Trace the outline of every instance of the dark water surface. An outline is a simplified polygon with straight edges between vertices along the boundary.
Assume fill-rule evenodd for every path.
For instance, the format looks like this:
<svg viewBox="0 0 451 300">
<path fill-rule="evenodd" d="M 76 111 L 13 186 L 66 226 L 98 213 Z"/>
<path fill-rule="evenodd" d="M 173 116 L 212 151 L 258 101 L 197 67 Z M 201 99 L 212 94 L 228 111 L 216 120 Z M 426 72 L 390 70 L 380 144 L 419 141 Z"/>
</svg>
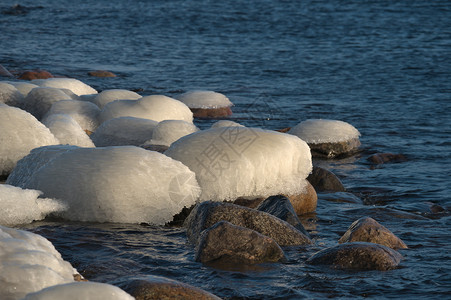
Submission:
<svg viewBox="0 0 451 300">
<path fill-rule="evenodd" d="M 170 96 L 192 89 L 207 89 L 225 93 L 235 104 L 232 119 L 245 125 L 272 129 L 288 127 L 310 118 L 338 119 L 354 125 L 361 132 L 362 152 L 347 159 L 314 162 L 335 172 L 348 189 L 348 193 L 320 194 L 316 214 L 304 217 L 306 227 L 315 239 L 315 246 L 286 248 L 287 263 L 261 266 L 247 270 L 220 270 L 207 267 L 193 261 L 194 253 L 182 229 L 134 225 L 39 222 L 24 227 L 49 238 L 58 250 L 89 280 L 113 283 L 129 275 L 161 275 L 197 286 L 225 298 L 243 299 L 278 298 L 282 299 L 343 297 L 429 298 L 444 299 L 451 294 L 451 240 L 450 195 L 451 179 L 451 1 L 327 1 L 175 1 L 95 0 L 21 1 L 22 10 L 11 8 L 17 1 L 1 0 L 0 5 L 0 64 L 11 70 L 41 68 L 57 74 L 78 78 L 99 90 L 116 88 L 142 89 L 141 94 L 164 94 Z M 363 216 L 371 216 L 397 234 L 411 249 L 400 251 L 404 257 L 399 269 L 386 272 L 346 272 L 305 265 L 305 260 L 318 250 L 334 245 L 352 222 Z M 374 152 L 403 153 L 409 161 L 374 167 L 365 159 Z M 106 69 L 118 74 L 117 78 L 92 78 L 86 72 L 96 69 Z M 198 126 L 205 129 L 212 121 L 196 121 Z M 433 213 L 430 208 L 434 204 L 442 207 Z"/>
</svg>

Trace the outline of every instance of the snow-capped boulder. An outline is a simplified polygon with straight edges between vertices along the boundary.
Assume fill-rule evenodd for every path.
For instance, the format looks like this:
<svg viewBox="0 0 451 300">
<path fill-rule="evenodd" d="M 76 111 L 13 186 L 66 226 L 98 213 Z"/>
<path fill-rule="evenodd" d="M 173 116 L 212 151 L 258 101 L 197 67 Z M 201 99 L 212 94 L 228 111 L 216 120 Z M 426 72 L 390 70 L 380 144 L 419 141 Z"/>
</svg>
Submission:
<svg viewBox="0 0 451 300">
<path fill-rule="evenodd" d="M 225 95 L 212 91 L 207 91 L 197 90 L 187 92 L 176 97 L 176 98 L 184 103 L 193 111 L 194 117 L 203 118 L 212 118 L 229 116 L 233 113 L 230 108 L 233 104 Z"/>
<path fill-rule="evenodd" d="M 11 106 L 19 106 L 24 101 L 24 97 L 17 89 L 17 88 L 8 82 L 0 82 L 0 103 L 4 103 Z"/>
<path fill-rule="evenodd" d="M 71 90 L 73 93 L 79 96 L 82 95 L 95 94 L 99 93 L 95 89 L 79 80 L 71 78 L 50 78 L 46 79 L 40 79 L 32 80 L 32 83 L 38 85 L 42 87 L 62 88 Z"/>
<path fill-rule="evenodd" d="M 187 135 L 200 130 L 193 124 L 185 121 L 179 120 L 166 120 L 158 123 L 154 129 L 152 135 L 152 139 L 145 142 L 143 146 L 150 145 L 159 145 L 170 146 L 174 142 L 180 138 Z"/>
<path fill-rule="evenodd" d="M 64 114 L 52 114 L 43 119 L 43 124 L 47 126 L 50 130 L 60 142 L 61 144 L 65 144 L 74 145 L 81 147 L 95 147 L 95 145 L 87 134 L 80 126 L 70 115 Z"/>
<path fill-rule="evenodd" d="M 94 97 L 92 101 L 95 104 L 101 109 L 107 104 L 116 100 L 136 100 L 141 98 L 142 96 L 132 91 L 121 89 L 111 89 L 109 90 L 105 90 L 101 92 Z"/>
</svg>

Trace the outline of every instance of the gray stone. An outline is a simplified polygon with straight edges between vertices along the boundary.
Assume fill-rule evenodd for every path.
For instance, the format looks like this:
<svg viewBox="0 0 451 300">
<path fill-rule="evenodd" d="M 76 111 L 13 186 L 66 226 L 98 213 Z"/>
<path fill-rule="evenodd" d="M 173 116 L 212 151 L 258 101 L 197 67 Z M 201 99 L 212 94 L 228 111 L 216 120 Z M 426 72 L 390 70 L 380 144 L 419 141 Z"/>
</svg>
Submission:
<svg viewBox="0 0 451 300">
<path fill-rule="evenodd" d="M 185 221 L 184 225 L 187 229 L 187 235 L 189 240 L 194 244 L 198 244 L 198 240 L 202 231 L 212 226 L 220 221 L 227 221 L 235 225 L 251 229 L 271 238 L 280 246 L 297 245 L 312 244 L 310 238 L 286 222 L 270 214 L 264 212 L 230 203 L 215 202 L 207 201 L 196 205 L 188 217 Z"/>
<path fill-rule="evenodd" d="M 221 221 L 202 232 L 198 246 L 196 248 L 195 260 L 204 263 L 235 264 L 254 264 L 268 262 L 276 262 L 284 259 L 284 255 L 283 251 L 277 243 L 272 239 L 253 230 L 239 226 L 234 225 L 226 221 Z"/>
<path fill-rule="evenodd" d="M 393 269 L 397 267 L 402 259 L 402 255 L 396 251 L 388 247 L 381 245 L 372 243 L 360 242 L 354 242 L 350 243 L 346 243 L 333 247 L 325 249 L 317 253 L 308 259 L 307 263 L 314 265 L 329 265 L 331 268 L 353 270 L 377 270 L 384 271 Z"/>
<path fill-rule="evenodd" d="M 361 144 L 358 138 L 348 140 L 339 142 L 312 143 L 308 144 L 311 150 L 312 158 L 336 158 L 349 156 L 357 152 L 358 149 Z"/>
</svg>

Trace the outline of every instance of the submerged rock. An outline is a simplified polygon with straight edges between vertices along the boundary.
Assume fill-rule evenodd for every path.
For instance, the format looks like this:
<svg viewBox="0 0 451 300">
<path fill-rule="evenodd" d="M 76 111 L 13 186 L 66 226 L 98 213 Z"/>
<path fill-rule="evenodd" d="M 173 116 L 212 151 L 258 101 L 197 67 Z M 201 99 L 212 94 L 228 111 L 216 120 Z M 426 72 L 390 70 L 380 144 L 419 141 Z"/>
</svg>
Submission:
<svg viewBox="0 0 451 300">
<path fill-rule="evenodd" d="M 318 192 L 330 191 L 331 192 L 345 192 L 345 188 L 337 176 L 331 172 L 321 167 L 313 166 L 312 172 L 307 178 L 307 179 L 315 189 Z"/>
<path fill-rule="evenodd" d="M 369 217 L 364 217 L 352 223 L 352 224 L 344 235 L 339 239 L 339 243 L 356 242 L 367 242 L 379 244 L 389 247 L 393 249 L 407 248 L 406 244 L 389 230 L 375 220 Z"/>
<path fill-rule="evenodd" d="M 266 212 L 271 214 L 287 222 L 307 236 L 309 236 L 298 217 L 296 212 L 292 204 L 288 198 L 282 195 L 270 196 L 258 205 L 257 210 Z"/>
<path fill-rule="evenodd" d="M 197 204 L 186 220 L 184 225 L 187 229 L 187 234 L 188 238 L 192 243 L 197 244 L 202 231 L 212 226 L 220 221 L 227 221 L 235 225 L 245 227 L 256 231 L 273 239 L 279 246 L 295 245 L 312 244 L 311 239 L 294 227 L 286 222 L 270 214 L 253 209 L 229 203 L 225 203 L 206 201 L 199 204 Z"/>
<path fill-rule="evenodd" d="M 383 153 L 377 153 L 371 156 L 366 159 L 372 163 L 377 164 L 391 163 L 408 161 L 407 160 L 407 159 L 403 154 Z"/>
<path fill-rule="evenodd" d="M 113 73 L 109 71 L 103 70 L 96 70 L 94 71 L 90 71 L 89 70 L 88 75 L 95 77 L 99 77 L 103 78 L 110 77 L 115 77 L 117 76 Z"/>
<path fill-rule="evenodd" d="M 384 271 L 394 269 L 398 266 L 402 258 L 402 255 L 396 251 L 388 247 L 381 245 L 372 243 L 360 242 L 352 242 L 325 249 L 315 254 L 307 260 L 307 263 L 314 265 L 328 265 L 333 268 L 339 269 L 360 270 L 377 270 Z"/>
<path fill-rule="evenodd" d="M 202 232 L 199 243 L 196 248 L 195 260 L 204 263 L 235 264 L 252 264 L 268 262 L 277 262 L 284 258 L 283 251 L 277 243 L 269 237 L 263 235 L 254 230 L 239 226 L 234 225 L 226 221 L 221 221 Z"/>
<path fill-rule="evenodd" d="M 159 276 L 155 276 L 149 275 L 150 276 L 138 277 L 115 282 L 115 284 L 131 295 L 137 300 L 157 300 L 164 299 L 209 300 L 219 300 L 220 298 L 210 293 L 196 287 L 174 280 Z"/>
<path fill-rule="evenodd" d="M 44 70 L 29 70 L 21 73 L 18 77 L 18 79 L 26 80 L 43 79 L 51 78 L 55 77 L 49 72 Z"/>
</svg>

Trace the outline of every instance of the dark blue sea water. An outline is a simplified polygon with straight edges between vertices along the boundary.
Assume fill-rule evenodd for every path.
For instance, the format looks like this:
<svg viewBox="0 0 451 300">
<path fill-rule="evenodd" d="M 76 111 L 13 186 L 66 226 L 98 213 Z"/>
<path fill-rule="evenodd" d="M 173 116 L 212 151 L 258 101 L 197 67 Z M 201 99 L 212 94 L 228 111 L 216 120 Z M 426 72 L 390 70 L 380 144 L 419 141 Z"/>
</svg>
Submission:
<svg viewBox="0 0 451 300">
<path fill-rule="evenodd" d="M 194 250 L 187 242 L 183 229 L 134 225 L 39 222 L 23 227 L 49 238 L 61 253 L 89 280 L 112 283 L 130 275 L 161 275 L 200 287 L 226 299 L 353 298 L 366 297 L 443 299 L 451 295 L 451 201 L 451 2 L 444 0 L 378 1 L 373 0 L 237 1 L 39 0 L 0 0 L 0 64 L 11 70 L 43 68 L 55 74 L 78 78 L 99 90 L 116 88 L 142 89 L 141 94 L 164 94 L 170 96 L 192 89 L 214 90 L 226 94 L 234 103 L 232 119 L 245 125 L 273 129 L 289 127 L 311 117 L 347 121 L 361 131 L 362 152 L 349 158 L 314 162 L 335 172 L 349 191 L 345 193 L 319 194 L 317 213 L 302 217 L 316 244 L 312 248 L 286 248 L 287 263 L 261 266 L 247 270 L 218 270 L 194 262 Z M 304 261 L 318 250 L 334 245 L 352 222 L 363 216 L 372 216 L 404 240 L 410 248 L 401 252 L 404 257 L 399 269 L 391 271 L 347 272 L 309 266 Z M 409 159 L 405 162 L 372 166 L 366 158 L 376 152 L 402 153 Z M 87 71 L 104 68 L 117 74 L 117 78 L 96 78 L 87 76 Z M 205 129 L 212 121 L 199 120 L 197 125 Z M 23 6 L 22 10 L 10 9 L 17 2 Z M 438 205 L 441 209 L 431 212 L 431 205 Z"/>
</svg>

